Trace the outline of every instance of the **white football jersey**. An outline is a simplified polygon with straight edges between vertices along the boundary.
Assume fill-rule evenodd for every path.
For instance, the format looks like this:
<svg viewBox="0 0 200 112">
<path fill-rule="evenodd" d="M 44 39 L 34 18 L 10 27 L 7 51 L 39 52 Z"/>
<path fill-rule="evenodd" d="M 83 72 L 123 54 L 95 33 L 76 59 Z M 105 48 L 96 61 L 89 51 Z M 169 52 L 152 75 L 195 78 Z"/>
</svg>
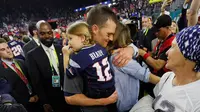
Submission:
<svg viewBox="0 0 200 112">
<path fill-rule="evenodd" d="M 175 76 L 176 75 L 172 72 L 169 72 L 164 75 L 163 76 L 160 81 L 156 86 L 154 89 L 155 99 L 153 102 L 153 105 L 152 105 L 155 110 L 155 112 L 200 112 L 200 88 L 199 90 L 200 84 L 200 80 L 194 82 L 181 86 L 174 86 L 172 82 Z"/>
</svg>

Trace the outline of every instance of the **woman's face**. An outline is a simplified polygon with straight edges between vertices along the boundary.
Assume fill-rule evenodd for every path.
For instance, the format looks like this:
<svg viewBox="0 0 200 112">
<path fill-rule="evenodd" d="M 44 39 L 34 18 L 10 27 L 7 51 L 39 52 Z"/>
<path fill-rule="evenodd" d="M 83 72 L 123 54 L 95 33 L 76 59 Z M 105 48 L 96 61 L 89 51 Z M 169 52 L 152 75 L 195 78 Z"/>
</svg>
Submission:
<svg viewBox="0 0 200 112">
<path fill-rule="evenodd" d="M 171 70 L 175 70 L 177 68 L 184 66 L 185 62 L 185 58 L 182 54 L 180 50 L 176 41 L 176 38 L 175 38 L 172 43 L 172 45 L 170 49 L 168 50 L 166 54 L 167 54 L 167 58 L 168 60 L 167 61 L 166 68 Z"/>
<path fill-rule="evenodd" d="M 170 28 L 172 32 L 172 33 L 176 34 L 177 32 L 177 26 L 175 22 L 172 22 L 172 24 Z"/>
</svg>

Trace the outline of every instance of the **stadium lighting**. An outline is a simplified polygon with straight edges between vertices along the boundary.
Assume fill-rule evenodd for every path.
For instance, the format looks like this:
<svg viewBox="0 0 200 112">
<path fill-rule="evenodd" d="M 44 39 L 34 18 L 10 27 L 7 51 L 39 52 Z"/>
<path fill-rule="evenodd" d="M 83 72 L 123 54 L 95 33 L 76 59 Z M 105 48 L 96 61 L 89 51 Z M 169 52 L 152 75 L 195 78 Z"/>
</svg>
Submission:
<svg viewBox="0 0 200 112">
<path fill-rule="evenodd" d="M 95 6 L 96 5 L 93 5 L 85 7 L 87 9 Z"/>
<path fill-rule="evenodd" d="M 108 8 L 109 7 L 113 4 L 109 3 L 111 4 L 108 4 Z"/>
</svg>

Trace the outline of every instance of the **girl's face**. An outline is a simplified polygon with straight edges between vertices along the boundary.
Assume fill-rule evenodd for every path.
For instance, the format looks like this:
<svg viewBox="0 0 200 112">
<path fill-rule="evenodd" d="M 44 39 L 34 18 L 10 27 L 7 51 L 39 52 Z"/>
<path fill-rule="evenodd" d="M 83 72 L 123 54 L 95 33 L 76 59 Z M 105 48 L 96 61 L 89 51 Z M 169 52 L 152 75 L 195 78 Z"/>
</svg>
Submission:
<svg viewBox="0 0 200 112">
<path fill-rule="evenodd" d="M 79 36 L 71 34 L 69 34 L 68 37 L 68 44 L 71 49 L 75 52 L 80 50 L 80 49 L 84 47 L 83 41 L 84 42 L 85 41 L 85 37 L 83 35 Z"/>
</svg>

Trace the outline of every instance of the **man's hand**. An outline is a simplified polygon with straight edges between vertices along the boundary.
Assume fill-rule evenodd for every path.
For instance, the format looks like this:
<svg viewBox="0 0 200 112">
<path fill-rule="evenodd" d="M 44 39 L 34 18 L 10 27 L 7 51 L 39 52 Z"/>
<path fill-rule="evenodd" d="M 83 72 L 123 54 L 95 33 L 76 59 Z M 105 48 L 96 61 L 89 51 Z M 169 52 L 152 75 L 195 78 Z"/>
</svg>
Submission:
<svg viewBox="0 0 200 112">
<path fill-rule="evenodd" d="M 122 67 L 126 65 L 127 63 L 128 65 L 128 62 L 132 59 L 133 55 L 133 48 L 129 46 L 125 47 L 127 48 L 120 48 L 114 51 L 113 53 L 117 53 L 118 54 L 114 57 L 113 62 L 113 64 L 118 67 Z"/>
<path fill-rule="evenodd" d="M 116 90 L 112 95 L 107 98 L 105 98 L 104 105 L 107 105 L 112 104 L 116 102 L 118 97 L 117 92 Z"/>
<path fill-rule="evenodd" d="M 43 105 L 44 111 L 45 112 L 54 112 L 50 104 L 45 104 Z"/>
<path fill-rule="evenodd" d="M 34 103 L 32 102 L 37 102 L 39 99 L 37 95 L 30 97 L 29 102 Z"/>
<path fill-rule="evenodd" d="M 161 5 L 161 10 L 162 12 L 165 11 L 166 6 L 171 5 L 169 4 L 173 1 L 171 0 L 164 0 L 162 6 Z"/>
<path fill-rule="evenodd" d="M 73 52 L 72 49 L 69 48 L 69 44 L 68 46 L 64 46 L 62 49 L 63 54 L 65 55 L 69 55 Z"/>
</svg>

